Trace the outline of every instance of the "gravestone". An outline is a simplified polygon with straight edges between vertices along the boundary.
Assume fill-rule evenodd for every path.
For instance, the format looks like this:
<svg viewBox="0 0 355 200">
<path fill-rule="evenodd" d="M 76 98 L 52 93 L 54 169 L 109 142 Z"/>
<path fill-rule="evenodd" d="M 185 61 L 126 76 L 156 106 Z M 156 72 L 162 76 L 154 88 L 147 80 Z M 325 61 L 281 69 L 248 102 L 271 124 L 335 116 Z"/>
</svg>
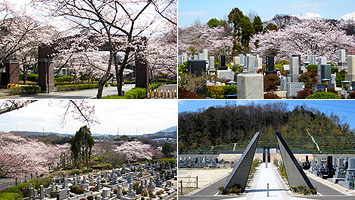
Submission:
<svg viewBox="0 0 355 200">
<path fill-rule="evenodd" d="M 178 63 L 179 65 L 183 64 L 182 57 L 180 54 L 178 57 Z"/>
<path fill-rule="evenodd" d="M 316 61 L 316 56 L 314 55 L 310 55 L 309 59 L 309 61 L 310 59 L 309 64 L 317 64 Z"/>
<path fill-rule="evenodd" d="M 299 62 L 298 57 L 291 57 L 290 60 L 290 74 L 289 74 L 292 78 L 292 82 L 298 82 L 298 77 L 300 76 L 299 71 Z"/>
<path fill-rule="evenodd" d="M 303 170 L 296 159 L 291 151 L 283 138 L 279 132 L 276 132 L 276 135 L 280 149 L 282 160 L 285 167 L 285 169 L 287 176 L 288 181 L 290 188 L 293 187 L 297 187 L 301 185 L 308 187 L 310 189 L 314 189 L 313 185 L 311 183 L 308 178 L 303 171 Z"/>
<path fill-rule="evenodd" d="M 276 74 L 276 71 L 274 69 L 274 56 L 269 55 L 267 56 L 266 57 L 266 68 L 265 75 L 274 74 Z"/>
<path fill-rule="evenodd" d="M 339 67 L 346 66 L 347 63 L 345 59 L 346 58 L 346 54 L 345 49 L 339 49 L 338 54 L 339 54 L 339 58 L 338 65 Z"/>
<path fill-rule="evenodd" d="M 203 75 L 205 74 L 206 66 L 206 61 L 202 60 L 196 60 L 198 61 L 193 60 L 189 60 L 188 63 L 188 71 L 194 74 L 198 77 Z M 206 88 L 207 80 L 203 85 L 203 87 L 197 90 L 196 93 L 199 94 L 204 97 L 206 96 Z"/>
<path fill-rule="evenodd" d="M 243 54 L 241 54 L 237 55 L 241 58 L 239 59 L 240 61 L 240 65 L 245 66 L 244 58 L 245 60 L 245 58 Z"/>
<path fill-rule="evenodd" d="M 330 88 L 334 88 L 335 86 L 335 85 L 331 83 L 332 76 L 331 75 L 331 65 L 329 64 L 322 64 L 320 67 L 320 81 L 322 81 L 322 79 L 329 79 L 329 83 L 327 87 L 328 89 Z"/>
<path fill-rule="evenodd" d="M 215 69 L 215 60 L 214 56 L 210 56 L 209 59 L 209 69 L 210 71 L 214 71 Z"/>
<path fill-rule="evenodd" d="M 234 78 L 235 73 L 233 71 L 229 70 L 217 70 L 217 74 L 218 78 L 222 79 L 226 79 L 226 80 L 228 79 L 233 80 Z"/>
<path fill-rule="evenodd" d="M 203 60 L 208 60 L 208 49 L 203 49 Z"/>
<path fill-rule="evenodd" d="M 226 59 L 225 55 L 220 55 L 219 57 L 220 63 L 220 67 L 222 67 L 226 66 Z"/>
<path fill-rule="evenodd" d="M 253 159 L 256 149 L 260 133 L 258 131 L 253 137 L 252 139 L 243 153 L 241 157 L 231 173 L 228 177 L 226 181 L 223 185 L 225 189 L 229 189 L 233 187 L 237 184 L 239 184 L 244 191 L 245 188 L 247 183 L 248 177 Z"/>
<path fill-rule="evenodd" d="M 245 57 L 247 58 L 247 67 L 248 73 L 254 73 L 256 72 L 255 67 L 255 56 L 249 56 Z"/>
<path fill-rule="evenodd" d="M 182 53 L 181 57 L 182 55 L 182 63 L 187 62 L 188 58 L 186 51 L 185 53 Z"/>
<path fill-rule="evenodd" d="M 238 99 L 263 99 L 264 97 L 264 88 L 263 75 L 261 74 L 238 74 L 237 77 L 237 86 L 238 96 L 237 94 Z"/>
<path fill-rule="evenodd" d="M 198 53 L 198 60 L 205 60 L 204 57 L 203 53 Z"/>
<path fill-rule="evenodd" d="M 233 64 L 236 65 L 240 65 L 240 57 L 236 56 L 234 57 L 233 58 Z"/>
<path fill-rule="evenodd" d="M 355 55 L 349 55 L 347 58 L 348 73 L 345 76 L 345 80 L 352 82 L 355 82 Z"/>
<path fill-rule="evenodd" d="M 299 70 L 299 74 L 302 74 L 301 67 L 301 55 L 292 55 L 292 57 L 294 57 L 298 58 L 298 64 Z"/>
<path fill-rule="evenodd" d="M 281 91 L 286 91 L 287 90 L 287 86 L 286 88 L 287 84 L 287 78 L 283 76 L 281 78 Z"/>
<path fill-rule="evenodd" d="M 297 92 L 304 89 L 305 85 L 305 83 L 303 82 L 287 82 L 287 87 L 286 85 L 287 89 L 286 87 L 287 95 L 289 97 L 293 97 L 297 96 Z"/>
<path fill-rule="evenodd" d="M 194 55 L 193 58 L 193 60 L 199 60 L 198 57 L 198 55 Z"/>
</svg>

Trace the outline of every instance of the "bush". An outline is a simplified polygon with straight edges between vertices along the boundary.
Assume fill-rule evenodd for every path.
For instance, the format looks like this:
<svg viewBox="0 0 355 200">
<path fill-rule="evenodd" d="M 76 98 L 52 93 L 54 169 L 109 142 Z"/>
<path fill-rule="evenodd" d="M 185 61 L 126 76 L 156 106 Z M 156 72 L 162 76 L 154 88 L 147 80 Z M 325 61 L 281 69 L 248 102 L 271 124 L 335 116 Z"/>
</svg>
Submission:
<svg viewBox="0 0 355 200">
<path fill-rule="evenodd" d="M 299 82 L 303 82 L 305 83 L 305 87 L 311 89 L 313 84 L 314 85 L 317 84 L 318 80 L 317 75 L 317 71 L 316 69 L 312 69 L 311 71 L 303 73 L 299 78 L 298 77 Z"/>
<path fill-rule="evenodd" d="M 282 98 L 277 95 L 273 93 L 267 92 L 269 93 L 265 93 L 264 95 L 264 99 L 280 99 Z"/>
<path fill-rule="evenodd" d="M 264 78 L 264 91 L 267 92 L 271 90 L 275 90 L 277 89 L 277 85 L 280 85 L 280 78 L 275 74 L 268 74 L 270 75 L 265 75 Z"/>
<path fill-rule="evenodd" d="M 340 70 L 336 75 L 336 86 L 338 87 L 342 87 L 342 83 L 341 82 L 345 80 L 345 76 L 347 73 L 348 72 L 344 69 L 345 70 Z"/>
<path fill-rule="evenodd" d="M 11 87 L 11 89 L 10 90 L 13 95 L 26 94 L 36 94 L 40 92 L 40 87 L 38 86 L 21 86 L 17 87 Z"/>
<path fill-rule="evenodd" d="M 53 198 L 57 198 L 57 197 L 59 194 L 59 192 L 57 191 L 51 191 L 50 195 L 52 199 Z"/>
<path fill-rule="evenodd" d="M 290 62 L 288 61 L 290 60 L 282 59 L 280 60 L 275 64 L 285 65 L 289 65 Z"/>
<path fill-rule="evenodd" d="M 334 67 L 334 65 L 332 65 L 331 68 L 331 74 L 335 74 L 339 72 L 339 68 L 338 67 Z M 328 62 L 328 64 L 329 64 L 329 63 Z"/>
<path fill-rule="evenodd" d="M 207 86 L 207 90 L 206 94 L 208 98 L 209 97 L 216 99 L 223 99 L 225 98 L 224 93 L 224 89 L 222 87 L 218 86 Z"/>
<path fill-rule="evenodd" d="M 233 95 L 237 94 L 237 86 L 235 85 L 224 85 L 226 86 L 222 86 L 222 87 L 224 91 L 224 95 Z"/>
<path fill-rule="evenodd" d="M 3 192 L 5 193 L 0 193 L 0 199 L 3 200 L 21 200 L 23 199 L 20 194 L 16 193 L 11 193 Z"/>
<path fill-rule="evenodd" d="M 76 174 L 77 175 L 81 174 L 81 171 L 77 169 L 72 170 L 70 171 L 70 175 L 73 176 Z"/>
<path fill-rule="evenodd" d="M 101 182 L 102 183 L 106 183 L 106 180 L 102 179 Z"/>
<path fill-rule="evenodd" d="M 304 88 L 304 89 L 297 92 L 297 99 L 307 99 L 305 98 L 309 96 L 309 95 L 313 94 L 313 90 L 306 88 Z"/>
<path fill-rule="evenodd" d="M 57 85 L 56 87 L 58 92 L 59 91 L 71 91 L 80 90 L 89 89 L 98 88 L 99 86 L 99 84 L 70 84 L 68 85 Z"/>
<path fill-rule="evenodd" d="M 6 190 L 5 189 L 5 193 L 16 193 L 20 195 L 21 197 L 22 198 L 23 198 L 23 194 L 22 193 L 18 188 L 12 188 L 14 187 L 10 188 Z"/>
<path fill-rule="evenodd" d="M 318 65 L 314 64 L 311 64 L 306 67 L 306 68 L 308 72 L 309 72 L 316 69 L 318 70 Z"/>
<path fill-rule="evenodd" d="M 92 172 L 94 170 L 91 168 L 87 168 L 89 169 L 83 169 L 82 172 L 84 174 Z"/>
<path fill-rule="evenodd" d="M 123 195 L 126 195 L 128 192 L 127 191 L 123 189 L 122 192 Z"/>
<path fill-rule="evenodd" d="M 157 190 L 156 195 L 161 195 L 165 192 L 162 190 L 158 191 Z"/>
<path fill-rule="evenodd" d="M 72 82 L 73 81 L 73 77 L 72 76 L 68 76 L 64 75 L 65 76 L 56 76 L 54 79 L 55 82 Z"/>
<path fill-rule="evenodd" d="M 202 99 L 202 96 L 198 94 L 195 92 L 191 92 L 185 89 L 186 88 L 179 87 L 178 90 L 178 98 L 181 99 Z"/>
<path fill-rule="evenodd" d="M 306 99 L 340 99 L 340 97 L 336 94 L 329 92 L 319 92 L 312 94 L 306 97 Z"/>
<path fill-rule="evenodd" d="M 136 87 L 125 93 L 124 96 L 112 95 L 106 96 L 101 98 L 104 99 L 143 99 L 147 97 L 146 89 L 142 88 L 140 88 Z"/>
<path fill-rule="evenodd" d="M 34 82 L 38 82 L 38 74 L 29 73 L 28 75 L 27 73 L 27 80 L 30 81 Z"/>
<path fill-rule="evenodd" d="M 94 187 L 90 187 L 89 190 L 95 192 L 98 190 Z"/>
<path fill-rule="evenodd" d="M 100 164 L 92 166 L 93 169 L 111 169 L 112 167 L 112 165 L 110 164 Z"/>
<path fill-rule="evenodd" d="M 93 200 L 95 198 L 91 195 L 87 197 L 87 200 Z"/>
<path fill-rule="evenodd" d="M 301 185 L 296 187 L 291 187 L 292 192 L 301 194 L 306 195 L 310 195 L 315 194 L 317 193 L 316 189 L 309 189 L 305 186 Z"/>
<path fill-rule="evenodd" d="M 161 83 L 156 83 L 158 84 L 153 84 L 149 86 L 149 90 L 152 91 L 156 89 L 161 85 L 163 84 Z"/>
<path fill-rule="evenodd" d="M 349 95 L 347 97 L 347 99 L 355 99 L 355 92 L 353 92 L 349 93 Z"/>
<path fill-rule="evenodd" d="M 74 185 L 70 188 L 70 192 L 75 193 L 76 189 L 80 188 L 80 186 L 78 185 Z"/>
<path fill-rule="evenodd" d="M 83 194 L 84 193 L 84 189 L 80 187 L 75 190 L 75 194 Z"/>
<path fill-rule="evenodd" d="M 276 64 L 274 67 L 274 69 L 278 68 L 280 71 L 283 70 L 284 70 L 284 66 L 281 64 Z"/>
</svg>

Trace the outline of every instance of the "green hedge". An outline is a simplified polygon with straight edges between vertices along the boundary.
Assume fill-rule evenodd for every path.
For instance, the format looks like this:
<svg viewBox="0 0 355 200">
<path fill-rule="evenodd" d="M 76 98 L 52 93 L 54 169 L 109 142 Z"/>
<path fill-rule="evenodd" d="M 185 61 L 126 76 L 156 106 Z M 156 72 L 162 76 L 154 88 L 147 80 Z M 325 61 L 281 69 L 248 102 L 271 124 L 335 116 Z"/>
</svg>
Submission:
<svg viewBox="0 0 355 200">
<path fill-rule="evenodd" d="M 112 95 L 106 96 L 101 98 L 104 99 L 142 99 L 147 97 L 146 89 L 142 88 L 134 88 L 124 94 L 124 96 Z"/>
<path fill-rule="evenodd" d="M 9 199 L 16 199 L 11 197 L 15 195 L 11 195 L 14 194 L 16 194 L 20 196 L 20 199 L 22 199 L 22 197 L 29 197 L 30 195 L 30 189 L 28 188 L 32 187 L 34 189 L 39 189 L 40 187 L 40 185 L 42 185 L 46 188 L 50 186 L 52 183 L 52 177 L 44 177 L 42 178 L 41 177 L 33 179 L 26 183 L 22 183 L 7 189 L 5 192 L 6 193 L 10 194 L 11 198 Z M 4 199 L 1 197 L 0 195 L 0 199 Z M 7 197 L 7 196 L 3 198 L 6 199 Z"/>
<path fill-rule="evenodd" d="M 113 167 L 112 164 L 100 164 L 92 166 L 93 169 L 111 169 Z"/>
<path fill-rule="evenodd" d="M 27 73 L 27 80 L 30 81 L 34 82 L 38 82 L 38 74 L 29 73 L 28 75 Z M 24 80 L 24 74 L 22 73 L 19 74 L 19 79 L 22 80 Z"/>
<path fill-rule="evenodd" d="M 156 89 L 161 85 L 163 84 L 161 83 L 156 83 L 158 84 L 153 84 L 149 86 L 149 90 L 152 91 Z"/>
<path fill-rule="evenodd" d="M 21 200 L 24 198 L 19 195 L 20 194 L 14 193 L 10 193 L 4 192 L 6 193 L 0 193 L 0 199 L 3 200 Z"/>
<path fill-rule="evenodd" d="M 58 92 L 59 91 L 71 91 L 80 90 L 89 89 L 98 88 L 99 84 L 72 84 L 68 85 L 60 85 L 56 86 Z"/>
<path fill-rule="evenodd" d="M 11 90 L 11 93 L 15 95 L 22 94 L 34 94 L 39 93 L 41 88 L 38 86 L 21 86 L 19 87 L 11 87 L 10 92 Z"/>
<path fill-rule="evenodd" d="M 333 93 L 329 92 L 318 92 L 313 94 L 312 94 L 306 97 L 306 99 L 339 99 L 341 98 L 337 95 Z"/>
<path fill-rule="evenodd" d="M 54 78 L 54 81 L 57 82 L 72 82 L 73 81 L 73 77 L 71 76 L 61 76 Z"/>
</svg>

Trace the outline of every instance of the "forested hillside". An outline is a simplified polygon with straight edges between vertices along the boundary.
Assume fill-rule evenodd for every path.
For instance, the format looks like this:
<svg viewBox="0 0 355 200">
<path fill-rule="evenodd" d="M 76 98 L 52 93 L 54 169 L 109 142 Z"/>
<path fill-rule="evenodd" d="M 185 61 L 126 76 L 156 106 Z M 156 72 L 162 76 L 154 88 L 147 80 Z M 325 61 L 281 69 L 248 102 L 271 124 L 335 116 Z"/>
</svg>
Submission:
<svg viewBox="0 0 355 200">
<path fill-rule="evenodd" d="M 264 105 L 259 105 L 255 104 L 236 106 L 213 107 L 197 112 L 184 112 L 179 114 L 179 151 L 182 152 L 190 151 L 233 150 L 234 143 L 237 143 L 235 150 L 243 150 L 256 132 L 261 132 L 258 146 L 268 145 L 271 147 L 277 147 L 275 132 L 280 132 L 290 147 L 294 151 L 311 151 L 315 153 L 338 152 L 338 153 L 355 151 L 355 140 L 354 133 L 350 131 L 350 125 L 341 121 L 339 116 L 333 114 L 327 115 L 319 111 L 304 105 L 295 107 L 293 111 L 288 111 L 286 103 L 271 103 Z M 311 135 L 320 148 L 320 152 L 316 147 L 315 143 L 311 140 Z"/>
</svg>

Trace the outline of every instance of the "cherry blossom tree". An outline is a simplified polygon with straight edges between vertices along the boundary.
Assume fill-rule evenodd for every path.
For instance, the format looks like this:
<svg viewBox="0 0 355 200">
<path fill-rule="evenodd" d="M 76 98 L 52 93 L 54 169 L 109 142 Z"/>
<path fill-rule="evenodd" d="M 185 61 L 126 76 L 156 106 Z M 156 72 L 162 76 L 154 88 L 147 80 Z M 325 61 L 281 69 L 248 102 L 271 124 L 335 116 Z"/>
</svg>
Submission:
<svg viewBox="0 0 355 200">
<path fill-rule="evenodd" d="M 107 45 L 110 54 L 107 66 L 104 75 L 100 77 L 97 98 L 101 98 L 104 85 L 112 76 L 111 70 L 114 68 L 118 83 L 117 85 L 118 95 L 122 95 L 123 74 L 124 70 L 129 63 L 137 57 L 143 57 L 142 53 L 145 48 L 146 40 L 144 37 L 138 37 L 151 32 L 159 26 L 161 21 L 167 20 L 171 23 L 176 23 L 176 4 L 176 0 L 163 0 L 159 1 L 145 0 L 118 0 L 114 1 L 92 0 L 67 0 L 55 1 L 37 0 L 37 2 L 46 4 L 51 10 L 53 15 L 63 17 L 73 23 L 78 30 L 87 30 L 91 35 L 94 34 L 99 40 L 94 43 L 89 39 L 90 43 L 94 46 L 98 47 L 103 45 Z M 120 60 L 117 55 L 120 52 L 124 53 Z M 77 39 L 80 40 L 79 36 Z M 77 43 L 82 44 L 82 42 Z"/>
<path fill-rule="evenodd" d="M 121 155 L 125 155 L 126 158 L 131 161 L 138 161 L 147 160 L 151 160 L 153 156 L 153 154 L 151 150 L 151 146 L 147 144 L 144 144 L 140 141 L 129 141 L 131 142 L 127 142 L 118 147 L 117 147 L 116 151 L 118 151 Z"/>
<path fill-rule="evenodd" d="M 38 175 L 45 174 L 55 167 L 59 164 L 59 157 L 61 153 L 65 151 L 67 147 L 61 147 L 48 144 L 31 139 L 19 136 L 12 133 L 2 133 L 0 136 L 0 170 L 4 173 L 6 177 L 15 177 L 13 178 L 28 176 L 37 174 Z"/>
<path fill-rule="evenodd" d="M 198 26 L 194 26 L 186 28 L 179 28 L 179 33 L 178 31 L 179 37 L 178 43 L 179 49 L 179 54 L 184 52 L 188 52 L 190 57 L 199 51 L 202 51 L 202 49 L 208 49 L 210 53 L 215 54 L 216 57 L 220 53 L 227 55 L 231 55 L 231 47 L 233 46 L 233 42 L 232 33 L 226 33 L 224 26 L 219 26 L 212 28 L 206 25 L 204 25 L 199 27 Z"/>
<path fill-rule="evenodd" d="M 5 0 L 0 3 L 0 65 L 3 65 L 7 60 L 12 59 L 18 59 L 20 63 L 21 70 L 24 74 L 25 81 L 26 79 L 27 71 L 35 66 L 36 66 L 37 58 L 38 45 L 44 42 L 48 42 L 57 37 L 59 33 L 55 31 L 52 26 L 41 23 L 32 16 L 26 13 L 26 11 L 14 6 L 14 4 Z"/>
<path fill-rule="evenodd" d="M 269 55 L 275 55 L 281 59 L 287 59 L 293 55 L 291 54 L 299 54 L 303 56 L 308 55 L 324 56 L 329 60 L 335 63 L 338 58 L 337 50 L 352 47 L 355 45 L 355 37 L 346 34 L 339 23 L 332 23 L 328 21 L 320 19 L 314 19 L 312 20 L 302 20 L 301 22 L 291 25 L 286 26 L 282 29 L 275 31 L 269 31 L 263 34 L 256 35 L 251 39 L 250 45 L 253 51 L 262 55 L 262 56 Z"/>
</svg>

